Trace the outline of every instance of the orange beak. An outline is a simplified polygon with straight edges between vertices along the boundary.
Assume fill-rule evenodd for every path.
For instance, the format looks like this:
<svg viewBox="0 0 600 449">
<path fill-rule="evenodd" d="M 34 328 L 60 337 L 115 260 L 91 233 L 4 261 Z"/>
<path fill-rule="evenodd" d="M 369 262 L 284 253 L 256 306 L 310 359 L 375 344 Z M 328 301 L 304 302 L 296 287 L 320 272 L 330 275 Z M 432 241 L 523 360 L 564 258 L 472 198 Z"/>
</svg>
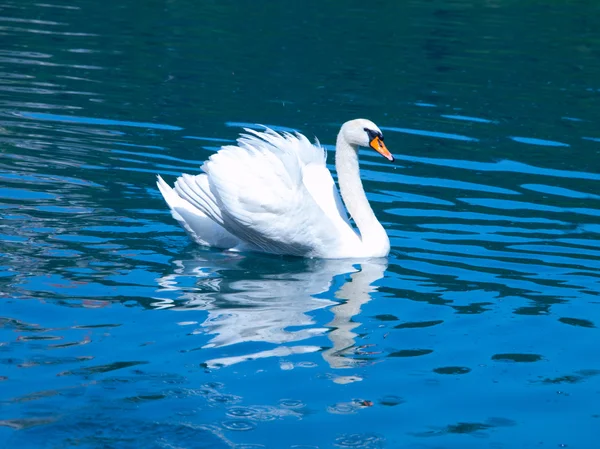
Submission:
<svg viewBox="0 0 600 449">
<path fill-rule="evenodd" d="M 382 140 L 378 137 L 374 137 L 370 142 L 370 147 L 372 148 L 383 156 L 390 161 L 394 161 L 394 157 L 393 156 L 389 151 Z"/>
</svg>

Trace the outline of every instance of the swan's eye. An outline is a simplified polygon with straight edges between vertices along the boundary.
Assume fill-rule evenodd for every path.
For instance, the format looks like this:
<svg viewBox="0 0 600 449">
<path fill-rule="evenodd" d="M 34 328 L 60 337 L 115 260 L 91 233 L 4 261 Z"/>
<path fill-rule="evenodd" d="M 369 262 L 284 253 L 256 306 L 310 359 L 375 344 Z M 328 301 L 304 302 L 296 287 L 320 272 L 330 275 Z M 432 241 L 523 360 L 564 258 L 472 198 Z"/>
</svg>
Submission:
<svg viewBox="0 0 600 449">
<path fill-rule="evenodd" d="M 364 128 L 364 131 L 368 134 L 369 138 L 370 142 L 371 141 L 376 138 L 378 138 L 382 141 L 384 140 L 383 136 L 381 132 L 372 130 L 367 128 Z"/>
</svg>

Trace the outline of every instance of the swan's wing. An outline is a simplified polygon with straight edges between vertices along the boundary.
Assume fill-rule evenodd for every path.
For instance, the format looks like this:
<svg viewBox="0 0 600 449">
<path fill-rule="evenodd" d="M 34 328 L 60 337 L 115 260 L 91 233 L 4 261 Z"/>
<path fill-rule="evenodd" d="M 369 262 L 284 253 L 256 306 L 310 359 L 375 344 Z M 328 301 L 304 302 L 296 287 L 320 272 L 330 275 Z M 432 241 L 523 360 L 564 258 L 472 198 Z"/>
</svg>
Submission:
<svg viewBox="0 0 600 449">
<path fill-rule="evenodd" d="M 283 133 L 283 137 L 269 129 L 263 134 L 256 131 L 245 129 L 254 136 L 265 140 L 275 147 L 285 146 L 289 152 L 296 154 L 302 171 L 302 181 L 314 200 L 328 217 L 333 220 L 335 225 L 339 225 L 340 219 L 350 226 L 347 213 L 331 174 L 326 165 L 327 155 L 325 148 L 321 146 L 318 139 L 314 145 L 303 135 L 299 133 L 292 135 L 288 133 Z"/>
<path fill-rule="evenodd" d="M 323 256 L 327 249 L 335 247 L 339 237 L 334 226 L 303 184 L 303 167 L 323 159 L 323 152 L 319 153 L 311 144 L 305 145 L 301 140 L 306 138 L 285 133 L 280 135 L 268 129 L 264 132 L 249 131 L 238 140 L 238 146 L 225 146 L 210 158 L 202 167 L 207 176 L 208 185 L 198 185 L 191 176 L 180 178 L 185 185 L 178 185 L 177 189 L 185 189 L 190 198 L 203 212 L 238 238 L 265 252 L 306 256 Z"/>
<path fill-rule="evenodd" d="M 205 246 L 211 246 L 219 248 L 232 248 L 238 244 L 239 240 L 211 219 L 192 203 L 180 195 L 163 180 L 161 176 L 157 176 L 157 185 L 160 192 L 170 208 L 172 215 L 188 233 L 193 240 L 199 244 Z"/>
<path fill-rule="evenodd" d="M 326 165 L 327 155 L 325 148 L 321 146 L 317 139 L 314 145 L 302 134 L 296 133 L 295 135 L 285 134 L 286 142 L 298 156 L 302 170 L 303 183 L 315 201 L 321 208 L 329 218 L 333 220 L 335 225 L 339 225 L 340 218 L 349 225 L 348 215 L 340 197 L 339 193 L 331 174 Z"/>
</svg>

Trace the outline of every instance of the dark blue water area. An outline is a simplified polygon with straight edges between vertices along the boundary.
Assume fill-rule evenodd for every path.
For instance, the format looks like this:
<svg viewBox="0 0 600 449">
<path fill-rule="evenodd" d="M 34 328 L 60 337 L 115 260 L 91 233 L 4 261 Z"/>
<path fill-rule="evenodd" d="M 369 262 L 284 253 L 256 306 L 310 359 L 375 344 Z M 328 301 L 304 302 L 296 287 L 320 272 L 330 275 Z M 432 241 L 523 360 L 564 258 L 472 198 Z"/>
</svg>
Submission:
<svg viewBox="0 0 600 449">
<path fill-rule="evenodd" d="M 600 164 L 598 31 L 600 7 L 590 2 L 412 1 L 403 3 L 325 2 L 252 3 L 248 2 L 49 2 L 19 0 L 0 4 L 0 243 L 0 447 L 45 448 L 461 448 L 597 448 L 600 435 Z M 200 164 L 222 145 L 232 144 L 244 127 L 304 132 L 311 141 L 316 136 L 328 150 L 331 170 L 336 133 L 344 120 L 366 116 L 379 125 L 396 160 L 392 165 L 372 152 L 361 151 L 361 175 L 371 206 L 391 237 L 391 254 L 383 260 L 321 260 L 216 251 L 194 245 L 170 214 L 154 183 L 158 173 L 171 184 L 180 173 L 198 173 Z"/>
</svg>

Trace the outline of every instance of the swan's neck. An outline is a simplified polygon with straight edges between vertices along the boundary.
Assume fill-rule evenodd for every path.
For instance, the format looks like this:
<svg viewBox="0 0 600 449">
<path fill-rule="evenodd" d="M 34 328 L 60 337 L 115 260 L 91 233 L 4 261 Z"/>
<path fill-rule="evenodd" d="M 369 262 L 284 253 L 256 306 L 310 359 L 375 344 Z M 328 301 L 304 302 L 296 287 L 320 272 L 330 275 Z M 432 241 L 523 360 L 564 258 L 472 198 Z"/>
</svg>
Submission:
<svg viewBox="0 0 600 449">
<path fill-rule="evenodd" d="M 386 256 L 390 247 L 389 239 L 385 230 L 376 217 L 367 199 L 360 177 L 357 147 L 350 144 L 340 132 L 337 139 L 336 148 L 336 168 L 341 196 L 347 209 L 359 230 L 363 246 L 373 256 Z"/>
</svg>

